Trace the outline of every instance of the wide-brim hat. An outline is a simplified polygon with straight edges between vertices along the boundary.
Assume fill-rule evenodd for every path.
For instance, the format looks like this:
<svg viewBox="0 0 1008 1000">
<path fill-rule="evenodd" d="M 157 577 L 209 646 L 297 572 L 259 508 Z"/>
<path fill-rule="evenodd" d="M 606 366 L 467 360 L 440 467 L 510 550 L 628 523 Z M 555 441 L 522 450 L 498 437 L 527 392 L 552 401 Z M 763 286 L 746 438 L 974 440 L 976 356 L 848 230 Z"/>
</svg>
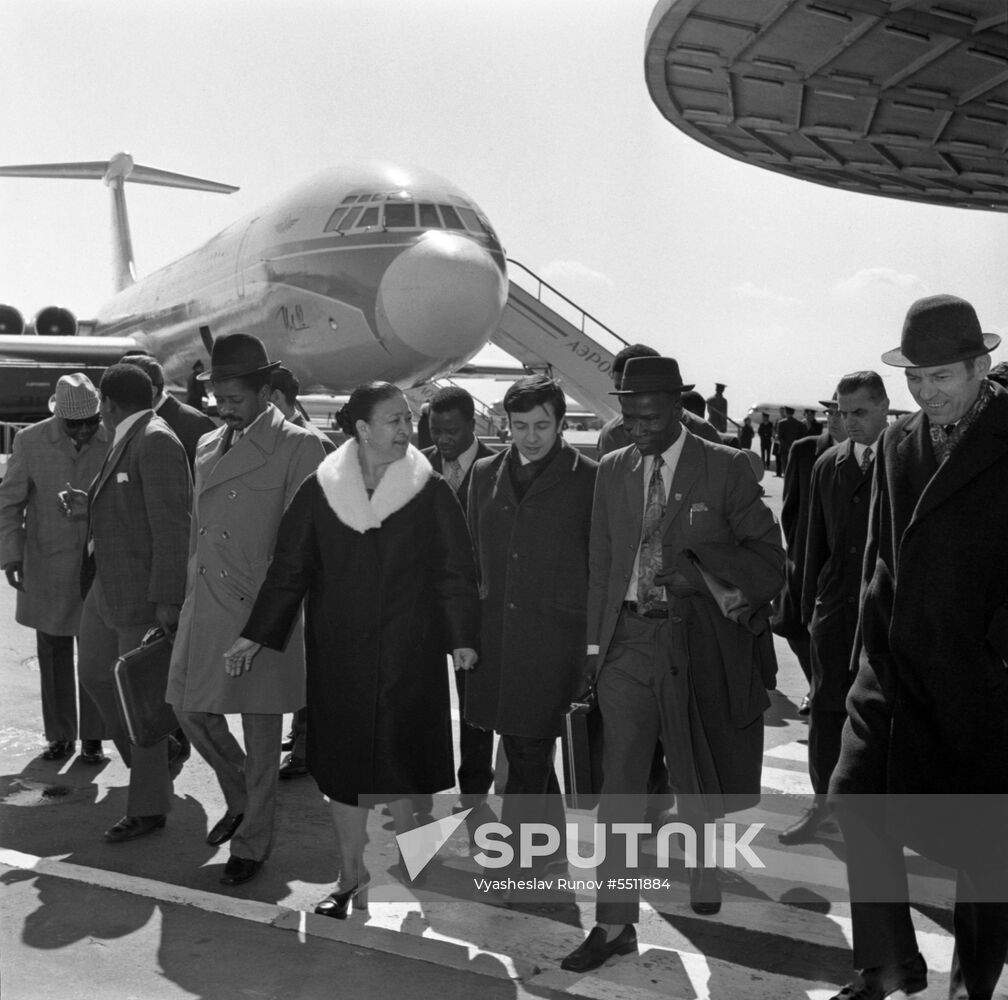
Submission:
<svg viewBox="0 0 1008 1000">
<path fill-rule="evenodd" d="M 197 374 L 197 380 L 202 381 L 220 382 L 250 375 L 269 372 L 280 366 L 280 361 L 270 362 L 264 345 L 259 338 L 248 334 L 237 333 L 223 336 L 214 341 L 211 353 L 211 370 Z"/>
<path fill-rule="evenodd" d="M 982 332 L 975 310 L 969 302 L 951 295 L 941 294 L 920 299 L 913 303 L 907 313 L 902 332 L 900 346 L 882 354 L 882 362 L 899 367 L 932 367 L 966 361 L 990 352 L 999 346 L 1002 338 L 995 334 Z"/>
<path fill-rule="evenodd" d="M 835 390 L 830 400 L 818 400 L 819 404 L 827 410 L 838 407 L 838 395 Z"/>
<path fill-rule="evenodd" d="M 683 384 L 676 359 L 661 357 L 635 357 L 627 360 L 622 376 L 620 389 L 608 393 L 612 395 L 623 395 L 654 392 L 670 392 L 679 393 L 693 389 L 695 384 Z"/>
<path fill-rule="evenodd" d="M 85 373 L 73 373 L 59 377 L 54 393 L 49 401 L 49 410 L 59 419 L 79 420 L 92 418 L 100 412 L 101 399 L 98 391 Z"/>
</svg>

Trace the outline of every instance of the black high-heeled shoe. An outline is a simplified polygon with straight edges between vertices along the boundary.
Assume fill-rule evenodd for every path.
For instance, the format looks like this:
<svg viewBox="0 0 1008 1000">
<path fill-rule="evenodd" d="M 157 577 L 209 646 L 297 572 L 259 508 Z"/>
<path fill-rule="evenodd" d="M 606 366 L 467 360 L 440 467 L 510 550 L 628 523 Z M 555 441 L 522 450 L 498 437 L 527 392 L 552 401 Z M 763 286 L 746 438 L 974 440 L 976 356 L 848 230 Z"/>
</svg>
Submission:
<svg viewBox="0 0 1008 1000">
<path fill-rule="evenodd" d="M 361 878 L 353 888 L 341 892 L 334 891 L 316 905 L 314 913 L 337 919 L 346 919 L 351 909 L 351 903 L 353 910 L 366 910 L 368 906 L 368 892 L 370 881 L 370 874 L 364 869 Z"/>
</svg>

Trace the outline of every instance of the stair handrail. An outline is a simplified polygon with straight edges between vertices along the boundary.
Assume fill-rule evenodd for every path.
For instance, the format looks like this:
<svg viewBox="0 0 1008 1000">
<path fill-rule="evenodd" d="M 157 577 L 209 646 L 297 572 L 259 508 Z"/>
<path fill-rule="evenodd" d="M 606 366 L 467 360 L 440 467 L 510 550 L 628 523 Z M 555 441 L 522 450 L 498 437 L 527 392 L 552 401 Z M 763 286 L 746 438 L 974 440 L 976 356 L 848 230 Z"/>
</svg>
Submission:
<svg viewBox="0 0 1008 1000">
<path fill-rule="evenodd" d="M 536 300 L 542 303 L 542 287 L 547 288 L 580 314 L 581 319 L 580 330 L 582 334 L 587 335 L 585 328 L 585 319 L 589 319 L 596 325 L 609 334 L 625 347 L 630 346 L 628 342 L 608 326 L 539 276 L 524 264 L 508 256 L 506 260 L 509 265 L 513 265 L 528 274 L 539 286 L 536 293 Z"/>
</svg>

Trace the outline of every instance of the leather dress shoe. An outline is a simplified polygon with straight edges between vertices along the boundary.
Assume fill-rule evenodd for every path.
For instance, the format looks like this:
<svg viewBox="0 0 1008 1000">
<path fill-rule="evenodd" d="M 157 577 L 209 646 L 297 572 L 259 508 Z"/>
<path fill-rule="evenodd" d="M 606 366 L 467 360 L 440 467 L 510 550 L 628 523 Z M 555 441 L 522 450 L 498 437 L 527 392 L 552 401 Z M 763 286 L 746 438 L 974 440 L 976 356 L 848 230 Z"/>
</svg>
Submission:
<svg viewBox="0 0 1008 1000">
<path fill-rule="evenodd" d="M 43 760 L 51 761 L 62 760 L 74 753 L 75 746 L 75 741 L 57 740 L 49 742 L 47 746 L 40 755 Z"/>
<path fill-rule="evenodd" d="M 243 820 L 243 813 L 235 814 L 225 813 L 223 817 L 212 827 L 206 838 L 206 843 L 211 846 L 219 846 L 230 840 Z"/>
<path fill-rule="evenodd" d="M 108 762 L 109 758 L 104 754 L 101 740 L 82 740 L 81 747 L 81 751 L 77 758 L 83 763 L 95 765 Z"/>
<path fill-rule="evenodd" d="M 604 928 L 597 926 L 592 930 L 586 940 L 563 959 L 560 967 L 565 970 L 582 973 L 598 968 L 614 955 L 624 955 L 637 952 L 638 946 L 634 925 L 628 923 L 619 934 L 611 940 L 606 940 L 606 932 Z"/>
<path fill-rule="evenodd" d="M 279 778 L 286 780 L 307 775 L 309 772 L 305 760 L 291 752 L 283 761 L 279 769 Z"/>
<path fill-rule="evenodd" d="M 846 985 L 829 1000 L 881 1000 L 901 991 L 905 994 L 915 994 L 927 988 L 927 968 L 923 956 L 919 953 L 911 959 L 901 964 L 869 968 L 862 970 L 856 980 Z"/>
<path fill-rule="evenodd" d="M 262 861 L 231 856 L 226 865 L 223 874 L 219 881 L 222 885 L 235 886 L 243 884 L 254 878 L 259 872 L 263 865 Z"/>
<path fill-rule="evenodd" d="M 690 879 L 690 905 L 692 910 L 699 915 L 714 915 L 720 911 L 722 903 L 722 895 L 718 872 L 718 868 L 707 868 L 700 865 L 691 872 Z"/>
<path fill-rule="evenodd" d="M 814 840 L 820 826 L 830 819 L 831 811 L 829 806 L 825 804 L 816 804 L 806 810 L 802 816 L 793 824 L 778 834 L 778 840 L 781 844 L 790 845 L 805 843 Z"/>
<path fill-rule="evenodd" d="M 166 815 L 161 814 L 146 816 L 124 816 L 104 833 L 106 840 L 116 843 L 135 839 L 163 828 L 166 824 Z"/>
<path fill-rule="evenodd" d="M 803 698 L 798 708 L 797 713 L 800 716 L 805 717 L 809 716 L 811 708 L 811 702 L 809 694 L 806 694 Z"/>
</svg>

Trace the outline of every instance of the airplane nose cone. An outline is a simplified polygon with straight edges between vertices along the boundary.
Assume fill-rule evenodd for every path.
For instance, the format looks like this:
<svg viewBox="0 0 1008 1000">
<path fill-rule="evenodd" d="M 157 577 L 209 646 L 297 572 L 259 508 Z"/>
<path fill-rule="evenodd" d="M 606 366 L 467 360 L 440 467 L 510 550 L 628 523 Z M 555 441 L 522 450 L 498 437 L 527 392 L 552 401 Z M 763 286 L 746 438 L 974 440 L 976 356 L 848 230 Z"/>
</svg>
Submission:
<svg viewBox="0 0 1008 1000">
<path fill-rule="evenodd" d="M 467 359 L 486 343 L 498 324 L 507 296 L 507 282 L 501 270 L 486 251 L 472 239 L 451 233 L 429 232 L 392 262 L 382 279 L 377 300 L 376 316 L 382 336 L 393 335 L 414 350 L 426 356 L 459 362 Z"/>
</svg>

